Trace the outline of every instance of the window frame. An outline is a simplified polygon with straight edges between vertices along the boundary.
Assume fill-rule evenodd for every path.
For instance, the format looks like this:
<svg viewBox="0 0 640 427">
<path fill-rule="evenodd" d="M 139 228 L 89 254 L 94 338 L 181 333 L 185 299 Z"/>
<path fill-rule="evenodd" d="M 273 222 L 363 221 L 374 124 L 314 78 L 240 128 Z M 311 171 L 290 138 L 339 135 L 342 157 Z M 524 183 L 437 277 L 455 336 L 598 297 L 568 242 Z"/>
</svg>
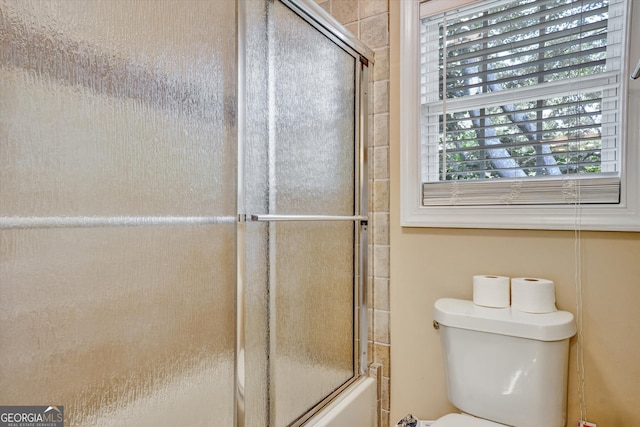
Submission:
<svg viewBox="0 0 640 427">
<path fill-rule="evenodd" d="M 454 9 L 480 0 L 407 0 L 400 3 L 400 135 L 401 225 L 405 227 L 436 227 L 469 228 L 581 230 L 640 231 L 640 121 L 626 119 L 640 116 L 640 80 L 629 81 L 629 75 L 640 55 L 640 40 L 634 41 L 640 37 L 633 29 L 631 22 L 640 23 L 640 7 L 633 8 L 629 0 L 627 17 L 628 45 L 624 46 L 622 94 L 621 102 L 626 113 L 620 118 L 621 156 L 620 169 L 621 191 L 619 204 L 518 205 L 496 206 L 422 206 L 422 184 L 420 176 L 420 63 L 420 6 L 432 8 L 434 12 Z"/>
</svg>

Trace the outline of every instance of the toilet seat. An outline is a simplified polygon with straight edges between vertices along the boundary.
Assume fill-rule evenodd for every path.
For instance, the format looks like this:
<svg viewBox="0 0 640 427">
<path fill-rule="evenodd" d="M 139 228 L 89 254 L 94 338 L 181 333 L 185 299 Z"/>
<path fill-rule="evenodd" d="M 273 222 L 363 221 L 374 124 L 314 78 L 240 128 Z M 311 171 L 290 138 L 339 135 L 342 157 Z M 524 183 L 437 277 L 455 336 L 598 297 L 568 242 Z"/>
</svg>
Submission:
<svg viewBox="0 0 640 427">
<path fill-rule="evenodd" d="M 440 418 L 433 423 L 430 427 L 508 427 L 503 424 L 496 423 L 491 421 L 464 414 L 449 414 Z"/>
</svg>

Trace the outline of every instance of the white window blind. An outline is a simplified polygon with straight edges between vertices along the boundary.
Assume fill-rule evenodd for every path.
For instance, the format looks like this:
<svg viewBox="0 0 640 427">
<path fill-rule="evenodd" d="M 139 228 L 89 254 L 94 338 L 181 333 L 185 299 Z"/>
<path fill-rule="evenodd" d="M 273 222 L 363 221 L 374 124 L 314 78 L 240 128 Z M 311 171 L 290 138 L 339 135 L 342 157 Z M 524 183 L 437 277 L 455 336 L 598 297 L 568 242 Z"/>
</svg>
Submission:
<svg viewBox="0 0 640 427">
<path fill-rule="evenodd" d="M 621 93 L 624 17 L 625 6 L 623 0 L 492 0 L 478 2 L 455 10 L 424 17 L 420 19 L 421 91 L 421 111 L 420 116 L 422 205 L 534 205 L 578 203 L 617 204 L 620 200 L 621 138 Z"/>
</svg>

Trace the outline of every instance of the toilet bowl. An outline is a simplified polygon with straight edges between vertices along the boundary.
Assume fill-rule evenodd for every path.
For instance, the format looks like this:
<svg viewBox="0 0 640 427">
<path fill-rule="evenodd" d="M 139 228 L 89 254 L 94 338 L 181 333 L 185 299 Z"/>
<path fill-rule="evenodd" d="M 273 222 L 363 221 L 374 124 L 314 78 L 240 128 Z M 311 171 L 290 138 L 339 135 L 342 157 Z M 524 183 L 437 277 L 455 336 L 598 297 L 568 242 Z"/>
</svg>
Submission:
<svg viewBox="0 0 640 427">
<path fill-rule="evenodd" d="M 440 418 L 433 423 L 430 427 L 508 427 L 504 424 L 501 424 L 480 418 L 464 414 L 449 414 Z"/>
</svg>

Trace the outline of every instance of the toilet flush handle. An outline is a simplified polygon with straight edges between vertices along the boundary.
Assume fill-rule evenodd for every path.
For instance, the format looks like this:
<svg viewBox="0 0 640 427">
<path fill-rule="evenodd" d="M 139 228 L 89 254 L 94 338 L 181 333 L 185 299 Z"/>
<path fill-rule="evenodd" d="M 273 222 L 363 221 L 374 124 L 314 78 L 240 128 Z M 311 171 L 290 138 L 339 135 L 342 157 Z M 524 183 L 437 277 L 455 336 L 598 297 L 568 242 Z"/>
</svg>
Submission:
<svg viewBox="0 0 640 427">
<path fill-rule="evenodd" d="M 433 322 L 433 328 L 437 330 L 439 330 L 440 326 L 438 322 L 435 319 Z"/>
</svg>

